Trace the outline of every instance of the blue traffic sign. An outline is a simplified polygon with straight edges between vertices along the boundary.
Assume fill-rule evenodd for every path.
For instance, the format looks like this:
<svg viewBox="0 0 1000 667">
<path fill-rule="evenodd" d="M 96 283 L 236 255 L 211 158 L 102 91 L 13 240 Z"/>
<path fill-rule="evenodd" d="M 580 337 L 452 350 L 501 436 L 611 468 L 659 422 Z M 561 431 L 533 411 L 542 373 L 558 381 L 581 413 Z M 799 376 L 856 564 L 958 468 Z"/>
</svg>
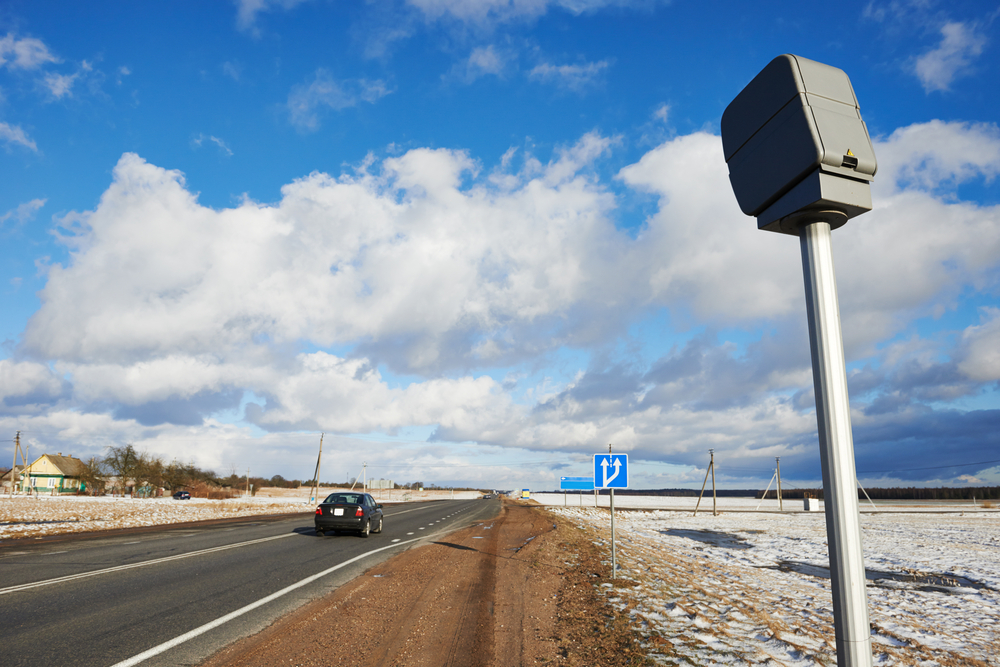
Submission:
<svg viewBox="0 0 1000 667">
<path fill-rule="evenodd" d="M 560 490 L 594 490 L 594 478 L 588 477 L 570 477 L 562 476 L 561 481 Z"/>
<path fill-rule="evenodd" d="M 628 488 L 628 454 L 594 454 L 594 488 Z"/>
</svg>

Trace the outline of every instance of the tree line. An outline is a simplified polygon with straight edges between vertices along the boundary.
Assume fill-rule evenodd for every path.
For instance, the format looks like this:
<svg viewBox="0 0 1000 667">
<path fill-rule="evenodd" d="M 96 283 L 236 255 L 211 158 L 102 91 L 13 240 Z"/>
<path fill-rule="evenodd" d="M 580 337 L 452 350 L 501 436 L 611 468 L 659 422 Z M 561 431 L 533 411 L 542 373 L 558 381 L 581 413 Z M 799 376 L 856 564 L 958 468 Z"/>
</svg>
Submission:
<svg viewBox="0 0 1000 667">
<path fill-rule="evenodd" d="M 873 500 L 966 500 L 970 502 L 974 499 L 981 500 L 1000 500 L 1000 487 L 887 487 L 883 488 L 866 488 L 868 496 Z M 823 499 L 823 489 L 819 488 L 812 489 L 782 489 L 782 499 L 801 499 L 807 496 L 813 498 Z M 776 491 L 772 488 L 766 495 L 770 498 L 776 498 Z M 864 493 L 859 488 L 858 493 L 859 500 L 866 500 Z M 755 498 L 763 498 L 763 491 L 758 491 Z"/>
<path fill-rule="evenodd" d="M 149 496 L 158 494 L 161 488 L 171 493 L 183 489 L 198 489 L 207 497 L 217 495 L 224 484 L 214 472 L 204 470 L 191 463 L 183 463 L 175 460 L 168 462 L 163 458 L 144 452 L 136 450 L 132 443 L 116 447 L 110 446 L 105 457 L 92 456 L 83 462 L 81 479 L 85 484 L 87 491 L 93 495 L 101 495 L 109 492 L 115 495 Z"/>
<path fill-rule="evenodd" d="M 192 463 L 184 463 L 173 460 L 169 462 L 162 458 L 136 449 L 131 442 L 121 446 L 109 446 L 104 457 L 92 456 L 84 462 L 81 479 L 90 495 L 102 495 L 109 492 L 114 495 L 147 496 L 158 495 L 162 488 L 169 494 L 184 489 L 199 497 L 218 498 L 231 497 L 247 490 L 253 495 L 262 487 L 272 487 L 294 489 L 316 485 L 315 479 L 310 480 L 286 479 L 279 474 L 268 478 L 257 476 L 240 476 L 233 472 L 224 478 L 213 471 L 201 469 Z M 423 481 L 404 484 L 394 484 L 393 489 L 414 489 L 423 488 Z M 329 481 L 321 482 L 319 486 L 332 487 L 343 485 Z M 347 481 L 348 485 L 359 482 L 355 477 Z"/>
</svg>

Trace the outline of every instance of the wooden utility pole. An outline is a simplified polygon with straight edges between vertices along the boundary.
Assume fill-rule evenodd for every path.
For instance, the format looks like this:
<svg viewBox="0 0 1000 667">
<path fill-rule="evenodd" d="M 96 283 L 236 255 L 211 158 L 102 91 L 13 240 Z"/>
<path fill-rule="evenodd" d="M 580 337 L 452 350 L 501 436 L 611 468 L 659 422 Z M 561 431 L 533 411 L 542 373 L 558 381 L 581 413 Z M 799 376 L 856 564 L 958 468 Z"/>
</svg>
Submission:
<svg viewBox="0 0 1000 667">
<path fill-rule="evenodd" d="M 318 502 L 319 477 L 321 468 L 322 446 L 325 433 L 321 433 L 321 438 L 319 446 L 319 453 L 315 473 L 313 496 L 313 499 Z"/>
<path fill-rule="evenodd" d="M 694 514 L 696 516 L 702 499 L 709 475 L 711 473 L 713 484 L 713 516 L 717 516 L 716 503 L 716 489 L 714 465 L 714 449 L 710 449 L 710 461 L 699 497 Z"/>
<path fill-rule="evenodd" d="M 714 450 L 710 450 L 710 458 L 711 456 L 710 468 L 712 472 L 713 489 L 713 516 L 717 516 L 717 504 L 716 483 L 714 465 Z"/>
<path fill-rule="evenodd" d="M 783 511 L 782 496 L 781 486 L 780 469 L 780 457 L 776 457 L 776 466 L 777 488 L 777 493 L 779 504 L 779 511 Z"/>
<path fill-rule="evenodd" d="M 15 473 L 17 456 L 20 451 L 20 431 L 16 431 L 14 456 L 11 469 L 10 495 L 13 497 L 15 480 Z"/>
<path fill-rule="evenodd" d="M 250 495 L 249 471 L 250 470 L 248 466 L 246 476 L 246 495 L 249 499 Z"/>
</svg>

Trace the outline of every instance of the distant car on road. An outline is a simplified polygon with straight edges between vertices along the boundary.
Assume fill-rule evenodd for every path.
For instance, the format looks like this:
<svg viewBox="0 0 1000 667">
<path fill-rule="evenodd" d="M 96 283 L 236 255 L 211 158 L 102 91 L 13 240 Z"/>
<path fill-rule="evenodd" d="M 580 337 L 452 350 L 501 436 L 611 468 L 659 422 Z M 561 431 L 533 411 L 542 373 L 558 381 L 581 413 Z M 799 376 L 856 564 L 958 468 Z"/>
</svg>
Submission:
<svg viewBox="0 0 1000 667">
<path fill-rule="evenodd" d="M 338 492 L 329 495 L 315 510 L 315 529 L 317 534 L 321 536 L 328 532 L 346 531 L 358 533 L 361 537 L 367 537 L 371 533 L 381 533 L 383 526 L 383 516 L 382 505 L 377 503 L 373 497 L 366 493 Z"/>
<path fill-rule="evenodd" d="M 184 491 L 178 491 L 173 494 L 173 499 L 178 500 L 187 500 L 191 498 L 190 492 Z"/>
</svg>

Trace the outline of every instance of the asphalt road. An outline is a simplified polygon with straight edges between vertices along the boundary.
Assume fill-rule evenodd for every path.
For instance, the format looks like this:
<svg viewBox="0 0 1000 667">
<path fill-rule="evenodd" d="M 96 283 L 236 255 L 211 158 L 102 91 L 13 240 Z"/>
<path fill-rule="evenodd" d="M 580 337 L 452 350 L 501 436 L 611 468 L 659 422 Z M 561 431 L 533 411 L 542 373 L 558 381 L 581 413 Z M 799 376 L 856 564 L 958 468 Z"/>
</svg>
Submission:
<svg viewBox="0 0 1000 667">
<path fill-rule="evenodd" d="M 0 665 L 79 664 L 96 666 L 131 665 L 194 665 L 234 640 L 263 629 L 275 619 L 332 590 L 402 550 L 474 523 L 492 519 L 499 512 L 499 501 L 470 500 L 386 505 L 384 531 L 366 539 L 350 535 L 318 537 L 314 532 L 312 515 L 264 519 L 253 517 L 207 526 L 190 525 L 145 532 L 58 541 L 19 541 L 0 546 L 0 626 L 3 630 Z"/>
</svg>

